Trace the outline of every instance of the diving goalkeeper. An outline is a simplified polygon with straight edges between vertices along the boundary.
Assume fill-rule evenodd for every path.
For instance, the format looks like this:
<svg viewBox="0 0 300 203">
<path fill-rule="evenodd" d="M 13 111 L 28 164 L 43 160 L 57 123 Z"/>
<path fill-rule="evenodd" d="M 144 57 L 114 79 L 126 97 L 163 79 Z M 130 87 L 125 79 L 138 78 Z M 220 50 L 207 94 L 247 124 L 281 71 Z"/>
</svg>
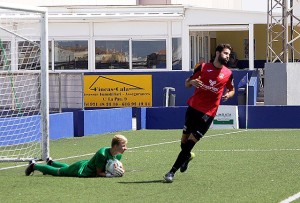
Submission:
<svg viewBox="0 0 300 203">
<path fill-rule="evenodd" d="M 48 164 L 37 164 L 33 159 L 29 164 L 25 171 L 25 175 L 28 176 L 36 170 L 42 172 L 43 174 L 47 174 L 55 176 L 83 177 L 121 177 L 124 173 L 124 169 L 120 168 L 116 169 L 115 175 L 111 173 L 105 171 L 106 164 L 109 159 L 114 159 L 121 160 L 122 155 L 127 148 L 127 137 L 118 134 L 113 137 L 111 143 L 111 147 L 106 147 L 100 148 L 90 160 L 82 160 L 74 163 L 70 165 L 54 161 L 50 158 L 47 158 L 46 163 Z"/>
</svg>

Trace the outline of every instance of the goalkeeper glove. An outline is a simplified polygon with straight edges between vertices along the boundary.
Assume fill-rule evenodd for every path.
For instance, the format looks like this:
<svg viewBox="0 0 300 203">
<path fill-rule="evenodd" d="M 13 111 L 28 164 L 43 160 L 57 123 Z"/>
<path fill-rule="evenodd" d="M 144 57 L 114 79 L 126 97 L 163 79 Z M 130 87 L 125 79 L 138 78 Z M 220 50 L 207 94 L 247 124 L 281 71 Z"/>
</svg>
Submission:
<svg viewBox="0 0 300 203">
<path fill-rule="evenodd" d="M 115 176 L 118 177 L 122 177 L 124 173 L 124 170 L 121 168 L 115 168 Z"/>
<path fill-rule="evenodd" d="M 106 177 L 109 177 L 110 178 L 115 176 L 111 173 L 110 172 L 106 172 Z"/>
</svg>

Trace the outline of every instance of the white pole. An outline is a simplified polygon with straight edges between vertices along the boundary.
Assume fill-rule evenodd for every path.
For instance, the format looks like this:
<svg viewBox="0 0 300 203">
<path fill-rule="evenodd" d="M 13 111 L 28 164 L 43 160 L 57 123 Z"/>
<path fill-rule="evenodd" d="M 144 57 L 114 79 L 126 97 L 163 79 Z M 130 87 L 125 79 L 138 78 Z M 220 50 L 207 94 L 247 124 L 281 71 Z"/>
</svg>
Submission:
<svg viewBox="0 0 300 203">
<path fill-rule="evenodd" d="M 42 14 L 41 27 L 41 113 L 42 121 L 41 125 L 42 129 L 42 159 L 45 161 L 48 156 L 49 158 L 49 81 L 48 68 L 49 64 L 48 59 L 48 13 L 46 12 Z"/>
<path fill-rule="evenodd" d="M 184 71 L 188 71 L 192 68 L 190 64 L 190 57 L 192 53 L 190 51 L 190 44 L 189 25 L 185 22 L 187 21 L 183 21 L 182 30 L 182 70 Z"/>
<path fill-rule="evenodd" d="M 254 45 L 255 47 L 254 40 L 254 26 L 253 24 L 249 24 L 249 37 L 248 35 L 249 40 L 249 44 L 248 48 L 249 48 L 248 53 L 249 55 L 248 54 L 249 66 L 249 70 L 254 70 Z"/>
<path fill-rule="evenodd" d="M 246 130 L 248 127 L 248 72 L 246 75 Z"/>
<path fill-rule="evenodd" d="M 166 98 L 165 103 L 165 107 L 168 107 L 169 105 L 169 89 L 167 86 L 166 91 L 166 96 L 165 100 Z"/>
</svg>

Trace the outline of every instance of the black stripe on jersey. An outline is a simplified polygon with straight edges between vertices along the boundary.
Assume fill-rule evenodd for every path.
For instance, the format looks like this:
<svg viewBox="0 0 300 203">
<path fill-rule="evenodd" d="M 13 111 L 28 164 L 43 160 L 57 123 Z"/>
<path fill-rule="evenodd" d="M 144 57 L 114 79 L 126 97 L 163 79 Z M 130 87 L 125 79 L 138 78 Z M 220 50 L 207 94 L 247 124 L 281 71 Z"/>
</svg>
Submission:
<svg viewBox="0 0 300 203">
<path fill-rule="evenodd" d="M 195 68 L 193 73 L 190 77 L 190 78 L 195 74 L 200 71 L 201 73 L 202 68 L 202 64 L 200 65 Z"/>
</svg>

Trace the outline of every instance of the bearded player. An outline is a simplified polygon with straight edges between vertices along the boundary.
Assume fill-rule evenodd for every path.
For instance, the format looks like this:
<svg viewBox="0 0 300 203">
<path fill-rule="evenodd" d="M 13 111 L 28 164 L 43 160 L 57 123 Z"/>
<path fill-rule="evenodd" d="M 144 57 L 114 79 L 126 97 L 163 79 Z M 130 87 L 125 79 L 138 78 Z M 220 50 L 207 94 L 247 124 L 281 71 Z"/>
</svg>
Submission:
<svg viewBox="0 0 300 203">
<path fill-rule="evenodd" d="M 187 100 L 188 106 L 185 117 L 185 123 L 181 140 L 181 150 L 174 164 L 169 172 L 164 177 L 165 181 L 169 183 L 173 182 L 174 175 L 179 168 L 181 172 L 185 172 L 187 170 L 189 161 L 193 159 L 195 155 L 191 151 L 195 145 L 205 134 L 208 130 L 217 112 L 221 99 L 226 101 L 233 96 L 235 92 L 234 88 L 232 71 L 226 67 L 232 49 L 229 44 L 221 44 L 216 47 L 215 55 L 217 55 L 212 63 L 203 63 L 200 67 L 196 69 L 192 76 L 185 81 L 186 88 L 195 87 L 195 90 L 192 96 Z M 226 86 L 226 92 L 224 90 Z"/>
<path fill-rule="evenodd" d="M 121 160 L 122 155 L 127 148 L 127 137 L 118 134 L 113 137 L 111 143 L 111 147 L 106 147 L 100 148 L 90 160 L 82 160 L 75 163 L 71 165 L 54 161 L 48 158 L 46 162 L 48 164 L 36 164 L 35 161 L 31 161 L 29 165 L 25 171 L 25 175 L 28 176 L 36 170 L 40 171 L 45 175 L 47 174 L 55 176 L 59 176 L 82 177 L 118 177 L 123 176 L 124 172 L 125 172 L 123 168 L 117 168 L 114 174 L 105 171 L 106 162 L 110 159 L 114 159 Z"/>
</svg>

